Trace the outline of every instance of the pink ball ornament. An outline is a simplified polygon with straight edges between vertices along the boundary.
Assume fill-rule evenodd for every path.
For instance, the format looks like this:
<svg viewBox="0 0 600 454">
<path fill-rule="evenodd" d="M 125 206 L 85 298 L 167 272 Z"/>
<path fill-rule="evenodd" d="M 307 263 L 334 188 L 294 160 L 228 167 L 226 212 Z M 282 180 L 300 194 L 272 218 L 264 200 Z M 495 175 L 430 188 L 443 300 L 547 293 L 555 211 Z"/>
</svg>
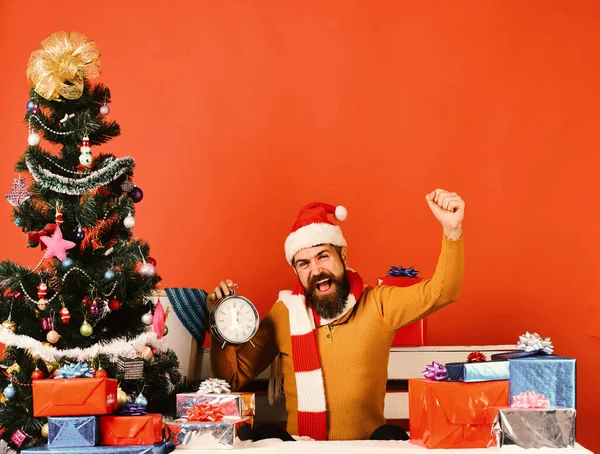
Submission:
<svg viewBox="0 0 600 454">
<path fill-rule="evenodd" d="M 152 359 L 153 357 L 152 349 L 148 346 L 144 346 L 138 353 L 145 361 L 148 361 Z"/>
<path fill-rule="evenodd" d="M 52 344 L 55 344 L 59 340 L 61 336 L 54 330 L 48 332 L 46 337 L 48 342 Z"/>
<path fill-rule="evenodd" d="M 153 277 L 156 273 L 156 271 L 155 267 L 151 264 L 147 262 L 140 267 L 139 273 L 142 277 L 147 278 Z"/>
<path fill-rule="evenodd" d="M 100 113 L 103 115 L 108 115 L 109 111 L 110 113 L 110 108 L 105 104 L 103 104 L 100 108 Z"/>
</svg>

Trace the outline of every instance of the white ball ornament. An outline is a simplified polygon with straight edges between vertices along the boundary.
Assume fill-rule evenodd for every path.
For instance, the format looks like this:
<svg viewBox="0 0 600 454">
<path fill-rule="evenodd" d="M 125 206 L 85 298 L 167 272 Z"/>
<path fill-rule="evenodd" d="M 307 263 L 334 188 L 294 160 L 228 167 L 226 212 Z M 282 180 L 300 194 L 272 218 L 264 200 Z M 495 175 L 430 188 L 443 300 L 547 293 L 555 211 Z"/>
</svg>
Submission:
<svg viewBox="0 0 600 454">
<path fill-rule="evenodd" d="M 151 264 L 147 262 L 145 262 L 141 267 L 139 272 L 142 277 L 148 278 L 152 277 L 156 274 L 156 270 L 154 266 Z"/>
<path fill-rule="evenodd" d="M 127 229 L 131 229 L 135 226 L 136 222 L 134 217 L 133 217 L 130 212 L 127 217 L 123 220 L 123 224 Z"/>
<path fill-rule="evenodd" d="M 41 141 L 40 136 L 36 133 L 30 133 L 28 137 L 28 145 L 31 146 L 35 146 L 39 145 L 40 141 Z"/>
<path fill-rule="evenodd" d="M 153 314 L 150 312 L 146 312 L 141 318 L 142 323 L 143 323 L 146 325 L 151 325 L 153 321 Z"/>
</svg>

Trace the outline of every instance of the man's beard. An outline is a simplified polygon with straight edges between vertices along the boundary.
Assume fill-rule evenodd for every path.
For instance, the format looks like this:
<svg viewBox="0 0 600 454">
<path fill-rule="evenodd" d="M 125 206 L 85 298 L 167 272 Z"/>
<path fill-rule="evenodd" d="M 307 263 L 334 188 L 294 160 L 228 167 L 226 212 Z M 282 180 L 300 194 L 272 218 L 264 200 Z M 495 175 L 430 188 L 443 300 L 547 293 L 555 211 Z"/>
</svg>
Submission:
<svg viewBox="0 0 600 454">
<path fill-rule="evenodd" d="M 348 296 L 350 292 L 350 284 L 345 269 L 343 274 L 337 277 L 327 272 L 323 272 L 317 276 L 314 276 L 309 283 L 309 289 L 305 288 L 306 294 L 318 314 L 321 318 L 331 320 L 336 318 L 342 313 L 345 308 Z M 330 279 L 335 291 L 326 295 L 319 295 L 315 284 L 322 279 Z"/>
</svg>

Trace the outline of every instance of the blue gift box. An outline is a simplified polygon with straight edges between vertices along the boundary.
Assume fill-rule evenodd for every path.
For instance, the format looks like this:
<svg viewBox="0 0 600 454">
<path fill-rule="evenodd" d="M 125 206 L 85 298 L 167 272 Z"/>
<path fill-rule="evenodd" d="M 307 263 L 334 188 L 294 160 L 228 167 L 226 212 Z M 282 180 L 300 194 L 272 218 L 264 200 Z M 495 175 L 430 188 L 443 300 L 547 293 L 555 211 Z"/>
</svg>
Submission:
<svg viewBox="0 0 600 454">
<path fill-rule="evenodd" d="M 97 416 L 73 416 L 71 417 L 48 417 L 48 445 L 53 448 L 62 447 L 89 447 L 97 445 L 99 436 Z"/>
<path fill-rule="evenodd" d="M 522 392 L 531 391 L 542 394 L 549 399 L 552 407 L 576 408 L 576 368 L 575 359 L 551 355 L 542 355 L 511 359 L 507 360 L 509 365 L 510 399 L 511 404 L 514 396 Z"/>
<path fill-rule="evenodd" d="M 453 363 L 445 364 L 449 381 L 466 382 L 475 382 L 499 380 L 509 380 L 509 364 L 505 361 L 483 361 L 481 362 Z"/>
<path fill-rule="evenodd" d="M 85 447 L 85 453 L 90 454 L 108 454 L 112 453 L 119 454 L 167 454 L 171 452 L 175 449 L 175 444 L 168 442 L 164 442 L 159 444 L 151 445 L 119 446 L 105 446 Z M 38 453 L 61 454 L 81 454 L 83 450 L 81 447 L 70 447 L 56 448 L 47 446 L 43 446 L 20 451 L 23 453 Z"/>
</svg>

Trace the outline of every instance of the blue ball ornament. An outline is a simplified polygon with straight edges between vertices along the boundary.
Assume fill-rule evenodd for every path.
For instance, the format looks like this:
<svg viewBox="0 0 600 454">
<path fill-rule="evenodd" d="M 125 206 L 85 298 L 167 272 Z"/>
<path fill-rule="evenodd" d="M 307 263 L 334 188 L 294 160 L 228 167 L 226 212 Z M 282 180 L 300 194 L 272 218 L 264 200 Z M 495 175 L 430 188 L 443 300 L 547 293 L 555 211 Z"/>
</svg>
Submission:
<svg viewBox="0 0 600 454">
<path fill-rule="evenodd" d="M 84 232 L 80 229 L 76 232 L 76 237 L 77 241 L 81 241 L 83 240 L 85 236 Z"/>
<path fill-rule="evenodd" d="M 135 404 L 141 405 L 145 407 L 147 406 L 148 402 L 145 396 L 141 393 L 136 397 L 135 402 Z"/>
<path fill-rule="evenodd" d="M 62 265 L 63 269 L 68 270 L 74 266 L 74 260 L 68 257 L 64 260 L 62 261 Z"/>
<path fill-rule="evenodd" d="M 9 400 L 14 398 L 15 397 L 17 392 L 16 389 L 12 383 L 10 383 L 3 391 L 3 395 Z"/>
<path fill-rule="evenodd" d="M 14 221 L 15 226 L 20 227 L 22 227 L 24 223 L 23 219 L 20 217 L 15 217 L 13 223 Z"/>
<path fill-rule="evenodd" d="M 28 111 L 31 111 L 34 107 L 35 109 L 36 105 L 33 99 L 31 99 L 27 102 L 26 107 Z"/>
<path fill-rule="evenodd" d="M 110 269 L 104 273 L 104 279 L 108 281 L 112 281 L 116 278 L 116 274 L 114 270 Z"/>
</svg>

